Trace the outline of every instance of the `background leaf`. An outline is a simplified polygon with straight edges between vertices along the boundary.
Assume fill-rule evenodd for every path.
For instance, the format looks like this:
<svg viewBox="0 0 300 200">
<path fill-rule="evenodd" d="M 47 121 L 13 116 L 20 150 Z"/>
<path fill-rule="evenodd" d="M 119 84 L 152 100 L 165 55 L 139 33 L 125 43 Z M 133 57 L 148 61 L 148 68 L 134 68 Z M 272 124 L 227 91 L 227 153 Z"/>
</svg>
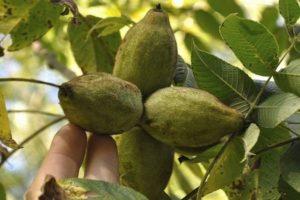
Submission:
<svg viewBox="0 0 300 200">
<path fill-rule="evenodd" d="M 277 66 L 278 60 L 278 45 L 276 40 L 274 36 L 268 31 L 266 27 L 254 21 L 242 18 L 235 15 L 230 15 L 224 21 L 220 28 L 220 32 L 223 38 L 236 55 L 244 65 L 248 69 L 254 73 L 265 76 L 271 75 L 274 70 Z"/>
<path fill-rule="evenodd" d="M 290 44 L 289 40 L 289 36 L 285 27 L 277 27 L 274 31 L 275 37 L 278 43 L 279 47 L 279 52 L 281 55 L 284 51 L 284 50 L 288 48 Z"/>
<path fill-rule="evenodd" d="M 259 126 L 267 128 L 273 128 L 280 124 L 281 122 L 285 120 L 300 109 L 300 97 L 290 93 L 279 93 L 281 94 L 277 94 L 273 95 L 266 100 L 257 107 L 258 122 Z"/>
<path fill-rule="evenodd" d="M 102 19 L 93 16 L 81 17 L 79 18 L 80 24 L 78 25 L 71 22 L 68 27 L 68 33 L 70 41 L 73 54 L 77 63 L 83 72 L 83 73 L 100 72 L 104 72 L 111 73 L 113 68 L 114 62 L 114 58 L 121 41 L 121 37 L 119 32 L 106 36 L 98 36 L 100 28 L 90 34 L 89 32 L 93 26 Z"/>
<path fill-rule="evenodd" d="M 29 45 L 34 41 L 38 39 L 44 35 L 49 29 L 56 25 L 59 19 L 60 14 L 62 11 L 62 6 L 52 3 L 47 0 L 39 0 L 30 10 L 27 16 L 22 18 L 18 23 L 11 31 L 10 33 L 12 41 L 12 45 L 7 49 L 10 51 L 15 51 L 25 47 Z"/>
<path fill-rule="evenodd" d="M 281 14 L 284 18 L 286 22 L 286 24 L 290 25 L 294 25 L 296 23 L 300 16 L 300 9 L 299 4 L 297 0 L 279 0 L 279 9 Z"/>
<path fill-rule="evenodd" d="M 206 33 L 217 39 L 221 39 L 221 37 L 219 33 L 219 26 L 220 24 L 218 20 L 211 12 L 205 10 L 199 9 L 194 12 L 194 18 L 198 26 Z"/>
<path fill-rule="evenodd" d="M 300 160 L 299 156 L 300 148 L 300 143 L 298 142 L 297 142 L 290 146 L 290 147 L 281 159 L 281 165 L 282 179 L 292 187 L 292 188 L 298 192 L 300 192 Z"/>
<path fill-rule="evenodd" d="M 125 16 L 120 16 L 122 17 L 110 17 L 103 19 L 101 19 L 90 29 L 89 34 L 95 30 L 98 30 L 98 36 L 106 36 L 117 32 L 122 28 L 133 23 L 134 23 L 131 19 Z"/>
<path fill-rule="evenodd" d="M 10 32 L 16 24 L 18 24 L 20 20 L 28 14 L 29 9 L 35 5 L 38 0 L 0 0 L 0 33 L 2 33 L 6 34 Z"/>
<path fill-rule="evenodd" d="M 242 18 L 244 15 L 244 13 L 241 7 L 237 4 L 235 0 L 223 0 L 221 4 L 219 0 L 207 0 L 207 1 L 211 8 L 212 8 L 216 11 L 223 15 L 224 17 L 229 16 L 227 15 L 234 13 L 238 13 Z"/>
<path fill-rule="evenodd" d="M 0 183 L 0 200 L 6 200 L 6 194 L 4 186 Z"/>
<path fill-rule="evenodd" d="M 277 25 L 277 21 L 279 16 L 278 9 L 274 6 L 269 6 L 265 8 L 264 7 L 260 21 L 261 25 L 262 24 L 272 32 L 276 29 Z"/>
<path fill-rule="evenodd" d="M 192 68 L 197 82 L 200 89 L 203 89 L 211 93 L 223 101 L 228 101 L 234 98 L 238 97 L 245 102 L 246 111 L 249 107 L 249 104 L 255 97 L 257 93 L 255 85 L 253 81 L 246 73 L 241 70 L 222 60 L 212 55 L 200 50 L 196 46 L 192 54 Z"/>
<path fill-rule="evenodd" d="M 0 90 L 0 141 L 7 146 L 14 149 L 18 148 L 18 146 L 16 142 L 12 139 L 11 132 L 10 128 L 9 123 L 8 117 L 5 105 L 5 101 L 3 96 Z"/>
<path fill-rule="evenodd" d="M 288 184 L 281 178 L 279 182 L 279 189 L 281 193 L 281 196 L 282 200 L 287 200 L 300 199 L 300 193 L 296 191 Z"/>
<path fill-rule="evenodd" d="M 281 89 L 286 92 L 290 92 L 300 96 L 300 59 L 299 59 L 291 62 L 288 66 L 277 73 L 275 74 L 274 78 L 276 83 L 280 88 Z"/>
<path fill-rule="evenodd" d="M 194 44 L 200 49 L 207 51 L 209 51 L 209 49 L 206 44 L 201 41 L 197 36 L 192 34 L 193 33 L 185 33 L 184 38 L 184 43 L 186 48 L 191 52 L 192 52 L 194 45 Z"/>
</svg>

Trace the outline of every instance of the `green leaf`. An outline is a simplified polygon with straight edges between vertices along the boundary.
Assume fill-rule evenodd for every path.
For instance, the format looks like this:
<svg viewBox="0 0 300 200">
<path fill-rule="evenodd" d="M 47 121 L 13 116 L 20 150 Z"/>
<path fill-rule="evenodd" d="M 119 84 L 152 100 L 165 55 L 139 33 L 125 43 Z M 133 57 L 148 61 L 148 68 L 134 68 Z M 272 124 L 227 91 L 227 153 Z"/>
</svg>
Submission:
<svg viewBox="0 0 300 200">
<path fill-rule="evenodd" d="M 192 52 L 194 44 L 199 48 L 206 51 L 209 51 L 209 47 L 200 40 L 201 39 L 191 33 L 185 33 L 184 38 L 184 43 L 187 49 L 191 52 Z"/>
<path fill-rule="evenodd" d="M 260 159 L 261 160 L 257 160 L 257 169 L 255 173 L 255 179 L 258 179 L 257 183 L 253 186 L 256 191 L 257 195 L 260 199 L 278 199 L 279 194 L 278 187 L 278 183 L 280 176 L 280 159 L 283 153 L 284 153 L 288 147 L 284 146 L 282 147 L 273 149 L 259 155 Z M 287 140 L 291 138 L 291 136 L 288 130 L 280 126 L 271 129 L 269 128 L 261 128 L 261 131 L 259 139 L 253 150 L 255 152 L 273 145 Z"/>
<path fill-rule="evenodd" d="M 221 39 L 221 37 L 219 33 L 219 26 L 220 24 L 217 18 L 210 12 L 200 9 L 198 10 L 196 10 L 194 14 L 194 18 L 197 24 L 201 29 L 212 37 L 216 39 Z"/>
<path fill-rule="evenodd" d="M 292 200 L 296 199 L 294 200 L 300 199 L 300 193 L 296 191 L 287 183 L 281 178 L 279 182 L 279 189 L 281 193 L 281 197 L 282 199 L 280 200 Z"/>
<path fill-rule="evenodd" d="M 278 186 L 278 182 L 280 174 L 279 161 L 282 154 L 286 148 L 282 147 L 260 155 L 254 158 L 255 160 L 249 163 L 250 165 L 243 175 L 237 179 L 231 184 L 226 187 L 225 191 L 228 196 L 230 200 L 246 200 L 255 199 L 259 200 L 272 199 L 278 199 L 279 195 Z M 273 129 L 268 129 L 262 128 L 260 134 L 258 141 L 252 151 L 256 151 L 269 146 L 286 140 L 290 138 L 289 132 L 285 129 L 281 127 L 277 127 Z"/>
<path fill-rule="evenodd" d="M 6 192 L 4 187 L 0 182 L 0 200 L 6 200 Z"/>
<path fill-rule="evenodd" d="M 210 54 L 200 50 L 196 46 L 192 53 L 192 67 L 196 80 L 198 84 L 199 88 L 203 89 L 211 93 L 223 101 L 228 101 L 234 98 L 238 97 L 243 100 L 246 104 L 245 106 L 247 111 L 250 103 L 255 97 L 257 93 L 255 84 L 251 78 L 244 72 L 238 68 L 233 66 L 226 62 Z M 237 106 L 241 104 L 236 104 Z"/>
<path fill-rule="evenodd" d="M 277 26 L 277 21 L 279 16 L 278 9 L 274 6 L 270 6 L 268 7 L 267 7 L 263 10 L 262 15 L 260 21 L 260 23 L 264 25 L 272 32 L 274 31 L 274 30 Z"/>
<path fill-rule="evenodd" d="M 252 153 L 250 153 L 252 148 L 254 147 L 258 140 L 260 132 L 260 130 L 258 126 L 256 124 L 252 123 L 247 129 L 241 138 L 243 139 L 244 145 L 245 153 L 243 161 L 245 161 L 249 155 L 252 155 Z"/>
<path fill-rule="evenodd" d="M 58 181 L 59 184 L 63 190 L 64 190 L 67 195 L 67 199 L 75 199 L 81 197 L 82 197 L 82 199 L 88 195 L 87 192 L 88 192 L 92 195 L 88 198 L 90 199 L 97 200 L 125 200 L 123 199 L 130 200 L 147 200 L 147 198 L 146 197 L 130 188 L 102 181 L 90 180 L 86 179 L 70 178 L 71 179 L 66 179 Z"/>
<path fill-rule="evenodd" d="M 278 143 L 282 142 L 291 138 L 291 136 L 288 130 L 280 126 L 278 126 L 274 128 L 260 128 L 260 135 L 258 141 L 254 147 L 253 150 L 253 152 L 259 151 L 260 150 Z"/>
<path fill-rule="evenodd" d="M 98 30 L 98 36 L 106 36 L 117 32 L 123 27 L 134 23 L 131 19 L 126 16 L 122 15 L 121 17 L 111 17 L 103 19 L 101 19 L 90 29 L 89 33 L 90 35 L 93 31 Z"/>
<path fill-rule="evenodd" d="M 211 172 L 206 184 L 204 188 L 204 194 L 208 194 L 222 188 L 230 183 L 240 176 L 246 163 L 242 161 L 245 154 L 244 145 L 243 141 L 240 137 L 236 137 L 231 141 L 230 142 L 218 161 L 215 164 Z"/>
<path fill-rule="evenodd" d="M 238 13 L 242 18 L 244 15 L 244 13 L 241 7 L 237 4 L 235 0 L 223 0 L 221 4 L 220 1 L 221 0 L 207 0 L 207 1 L 211 8 L 212 8 L 216 11 L 223 15 L 224 17 L 229 16 L 227 15 L 234 13 Z"/>
<path fill-rule="evenodd" d="M 10 129 L 8 116 L 5 104 L 5 101 L 3 96 L 0 90 L 0 141 L 5 145 L 13 149 L 17 149 L 18 147 L 17 143 L 12 139 L 11 131 Z"/>
<path fill-rule="evenodd" d="M 236 55 L 247 69 L 259 75 L 270 76 L 276 68 L 278 63 L 278 45 L 276 40 L 274 36 L 269 31 L 266 27 L 254 21 L 242 18 L 235 15 L 229 15 L 222 24 L 220 28 L 220 32 L 223 38 Z"/>
<path fill-rule="evenodd" d="M 33 41 L 37 40 L 43 36 L 50 29 L 57 24 L 60 14 L 62 11 L 62 6 L 58 5 L 59 4 L 54 4 L 47 0 L 39 0 L 30 10 L 27 16 L 23 17 L 18 23 L 10 32 L 11 37 L 12 41 L 12 45 L 7 49 L 10 51 L 15 51 L 30 45 Z"/>
<path fill-rule="evenodd" d="M 299 4 L 297 0 L 279 0 L 279 10 L 281 14 L 284 18 L 286 22 L 287 25 L 293 25 L 296 23 L 300 16 L 300 9 Z"/>
<path fill-rule="evenodd" d="M 205 162 L 209 162 L 209 160 L 215 157 L 221 149 L 224 144 L 222 143 L 213 146 L 207 149 L 195 156 L 191 158 L 188 158 L 184 156 L 179 158 L 179 162 L 181 163 L 183 162 L 196 163 Z"/>
<path fill-rule="evenodd" d="M 286 50 L 289 46 L 290 45 L 289 40 L 289 36 L 287 32 L 286 28 L 282 27 L 277 27 L 274 31 L 275 37 L 278 43 L 279 47 L 279 54 L 280 54 Z M 290 60 L 290 57 L 289 58 Z"/>
<path fill-rule="evenodd" d="M 262 127 L 269 128 L 273 128 L 275 127 L 292 115 L 300 109 L 300 97 L 290 93 L 282 93 L 278 94 L 275 94 L 270 97 L 267 99 L 257 107 L 258 125 Z"/>
<path fill-rule="evenodd" d="M 283 147 L 272 149 L 266 152 L 261 154 L 255 164 L 257 169 L 252 173 L 256 181 L 253 186 L 253 190 L 257 192 L 256 193 L 257 198 L 262 200 L 267 199 L 279 199 L 280 194 L 278 190 L 278 185 L 281 173 L 280 168 L 280 159 L 283 153 L 286 151 L 287 147 L 283 146 Z M 269 129 L 261 128 L 261 131 L 259 139 L 255 147 L 253 151 L 268 147 L 269 146 L 290 139 L 291 137 L 288 130 L 281 127 L 277 127 L 273 129 Z"/>
<path fill-rule="evenodd" d="M 256 190 L 256 194 L 257 198 L 262 200 L 267 199 L 279 199 L 280 195 L 279 191 L 278 190 L 278 184 L 280 176 L 280 173 L 279 162 L 281 154 L 275 150 L 270 150 L 270 151 L 263 154 L 260 159 L 260 163 L 259 170 L 255 170 L 252 175 L 253 175 L 255 180 L 257 180 L 254 185 L 254 189 Z"/>
<path fill-rule="evenodd" d="M 299 59 L 291 62 L 287 67 L 283 69 L 279 72 L 275 74 L 274 78 L 276 83 L 280 88 L 281 89 L 286 92 L 290 92 L 300 96 L 300 59 Z"/>
<path fill-rule="evenodd" d="M 299 59 L 300 57 L 300 53 L 297 49 L 299 48 L 295 48 L 296 47 L 292 48 L 293 49 L 289 52 L 289 56 L 287 62 L 288 64 L 295 60 Z M 296 42 L 295 47 L 297 44 L 297 47 L 300 43 L 300 42 Z"/>
<path fill-rule="evenodd" d="M 121 41 L 121 37 L 119 32 L 106 36 L 102 36 L 98 37 L 99 32 L 103 29 L 98 29 L 89 34 L 89 32 L 94 25 L 98 23 L 102 19 L 92 16 L 85 17 L 79 17 L 80 25 L 70 23 L 68 27 L 68 33 L 70 41 L 73 54 L 77 63 L 83 72 L 83 73 L 100 72 L 104 72 L 111 73 L 113 68 L 115 55 L 119 46 Z"/>
<path fill-rule="evenodd" d="M 28 15 L 28 13 L 29 9 L 35 5 L 38 0 L 0 0 L 0 33 L 8 34 L 19 22 L 22 18 Z"/>
<path fill-rule="evenodd" d="M 281 159 L 281 165 L 282 179 L 292 187 L 292 188 L 298 192 L 300 192 L 300 159 L 299 155 L 300 149 L 300 142 L 297 142 L 293 144 L 283 156 Z"/>
</svg>

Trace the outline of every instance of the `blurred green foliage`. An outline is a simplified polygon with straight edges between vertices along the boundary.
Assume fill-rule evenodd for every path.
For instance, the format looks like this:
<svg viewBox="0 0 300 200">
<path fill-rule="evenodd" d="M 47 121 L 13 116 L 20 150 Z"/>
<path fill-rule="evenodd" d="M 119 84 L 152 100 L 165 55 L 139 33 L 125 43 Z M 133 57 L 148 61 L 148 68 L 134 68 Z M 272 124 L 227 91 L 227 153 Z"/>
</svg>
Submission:
<svg viewBox="0 0 300 200">
<path fill-rule="evenodd" d="M 241 64 L 225 44 L 221 40 L 218 27 L 226 16 L 230 13 L 235 12 L 242 16 L 259 21 L 263 24 L 275 35 L 279 44 L 280 54 L 289 44 L 288 35 L 281 18 L 278 16 L 276 2 L 266 5 L 260 0 L 251 0 L 251 2 L 244 0 L 237 1 L 227 0 L 220 4 L 217 0 L 166 0 L 161 2 L 164 9 L 169 13 L 172 26 L 177 40 L 179 53 L 188 63 L 191 55 L 192 40 L 203 50 L 216 54 L 220 57 L 242 68 Z M 65 16 L 61 16 L 55 27 L 50 30 L 46 35 L 21 51 L 9 52 L 5 51 L 5 57 L 0 57 L 0 77 L 24 77 L 40 79 L 59 84 L 71 78 L 74 74 L 79 75 L 81 71 L 73 57 L 68 39 L 67 26 L 71 19 L 71 14 Z M 6 187 L 8 200 L 20 200 L 32 180 L 50 144 L 52 137 L 64 122 L 56 125 L 45 131 L 29 143 L 21 150 L 9 159 L 0 170 L 0 182 Z M 58 114 L 62 113 L 58 103 L 57 90 L 43 86 L 24 83 L 6 83 L 0 85 L 7 102 L 7 109 L 33 109 L 53 112 Z M 140 20 L 147 10 L 159 1 L 157 0 L 150 1 L 140 0 L 76 0 L 80 13 L 84 15 L 92 15 L 103 18 L 125 15 L 136 21 Z M 175 157 L 175 169 L 166 192 L 174 199 L 180 199 L 195 188 L 199 186 L 200 178 L 204 173 L 206 163 L 194 165 L 188 163 L 180 164 Z M 15 113 L 9 115 L 14 138 L 18 143 L 52 119 L 48 116 Z M 225 192 L 217 191 L 204 199 L 226 200 Z M 0 35 L 0 44 L 5 47 L 9 46 L 9 38 L 3 39 L 4 35 Z M 55 60 L 67 69 L 60 68 L 56 65 L 52 65 L 53 61 L 46 55 L 53 54 Z M 295 49 L 291 54 L 290 59 L 299 57 L 299 52 Z M 129 27 L 125 27 L 120 30 L 123 37 Z"/>
</svg>

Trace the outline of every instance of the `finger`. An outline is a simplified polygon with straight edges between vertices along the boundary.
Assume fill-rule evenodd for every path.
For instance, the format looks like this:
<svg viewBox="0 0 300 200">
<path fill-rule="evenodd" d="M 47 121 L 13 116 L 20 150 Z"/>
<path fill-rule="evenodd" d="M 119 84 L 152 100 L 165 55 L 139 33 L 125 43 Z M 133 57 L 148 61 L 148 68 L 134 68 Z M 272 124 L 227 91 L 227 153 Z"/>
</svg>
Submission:
<svg viewBox="0 0 300 200">
<path fill-rule="evenodd" d="M 99 136 L 93 134 L 90 138 L 88 143 L 88 147 L 86 163 L 85 178 L 91 179 L 100 180 L 113 183 L 119 183 L 118 160 L 117 148 L 114 140 L 109 136 Z"/>
<path fill-rule="evenodd" d="M 36 177 L 28 190 L 26 195 L 27 199 L 37 199 L 41 192 L 41 188 L 44 182 L 47 175 L 52 175 L 57 179 L 73 177 L 77 177 L 78 175 L 79 169 L 83 160 L 87 144 L 87 140 L 86 133 L 80 128 L 74 125 L 68 124 L 61 129 L 56 135 L 53 140 L 49 151 L 44 160 L 38 172 Z"/>
</svg>

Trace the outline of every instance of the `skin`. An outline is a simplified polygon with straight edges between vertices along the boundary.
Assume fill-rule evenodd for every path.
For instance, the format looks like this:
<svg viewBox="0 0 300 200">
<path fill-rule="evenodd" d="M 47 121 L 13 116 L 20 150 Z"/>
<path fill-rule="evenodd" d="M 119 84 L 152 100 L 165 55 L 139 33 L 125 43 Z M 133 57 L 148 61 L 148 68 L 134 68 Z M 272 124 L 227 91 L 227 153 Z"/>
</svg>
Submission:
<svg viewBox="0 0 300 200">
<path fill-rule="evenodd" d="M 77 126 L 69 124 L 61 128 L 53 139 L 50 149 L 45 158 L 35 178 L 25 194 L 25 199 L 36 200 L 40 196 L 42 187 L 46 176 L 51 175 L 58 179 L 77 177 L 84 158 L 86 152 L 86 167 L 84 177 L 88 179 L 100 180 L 117 184 L 119 180 L 117 147 L 113 139 L 109 136 L 92 135 L 88 141 L 85 131 Z"/>
</svg>

